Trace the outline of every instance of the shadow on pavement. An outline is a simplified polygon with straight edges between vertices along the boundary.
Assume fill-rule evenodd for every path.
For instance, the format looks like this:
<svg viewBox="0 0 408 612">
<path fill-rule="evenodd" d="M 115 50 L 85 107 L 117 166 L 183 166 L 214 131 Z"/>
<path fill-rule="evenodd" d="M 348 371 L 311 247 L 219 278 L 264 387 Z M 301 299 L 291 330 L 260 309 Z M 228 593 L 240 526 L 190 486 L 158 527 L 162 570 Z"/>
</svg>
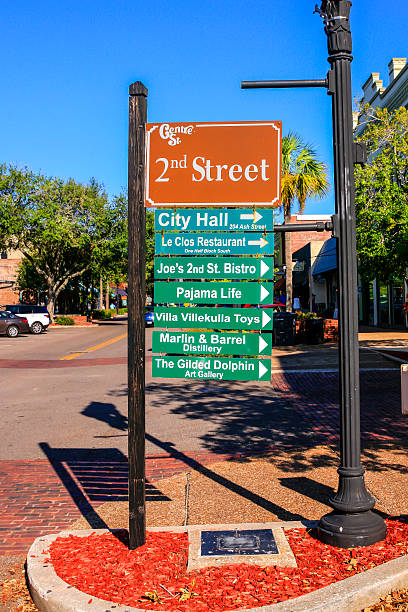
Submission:
<svg viewBox="0 0 408 612">
<path fill-rule="evenodd" d="M 252 492 L 238 484 L 216 473 L 196 460 L 182 452 L 177 450 L 172 443 L 164 442 L 153 436 L 147 433 L 145 438 L 168 453 L 173 458 L 183 462 L 192 469 L 196 471 L 215 482 L 266 510 L 274 514 L 281 520 L 301 520 L 304 518 L 302 515 L 293 513 L 265 498 Z"/>
<path fill-rule="evenodd" d="M 82 515 L 86 517 L 92 528 L 108 528 L 95 509 L 104 502 L 119 502 L 128 500 L 128 463 L 127 458 L 119 449 L 99 449 L 53 448 L 43 441 L 39 445 Z M 155 485 L 146 482 L 146 501 L 171 501 Z"/>
<path fill-rule="evenodd" d="M 127 500 L 127 458 L 117 449 L 106 450 L 84 449 L 78 458 L 78 449 L 54 449 L 50 460 L 66 486 L 74 491 L 73 500 L 80 495 L 82 488 L 90 501 L 122 501 Z M 284 520 L 299 520 L 304 518 L 300 515 L 291 513 L 280 506 L 217 474 L 186 454 L 176 449 L 173 443 L 165 442 L 146 432 L 146 439 L 167 453 L 173 458 L 183 463 L 190 468 L 202 474 L 208 478 Z M 113 403 L 92 402 L 82 412 L 85 416 L 99 420 L 123 432 L 127 426 L 127 419 L 119 413 Z M 146 485 L 146 500 L 164 501 L 168 498 L 159 499 L 157 492 L 150 489 L 151 485 Z M 50 459 L 49 446 L 42 443 L 41 447 Z M 69 482 L 69 472 L 71 472 L 76 479 Z M 327 457 L 319 459 L 327 464 Z M 76 486 L 77 479 L 81 489 Z M 85 506 L 87 500 L 83 499 Z M 69 471 L 65 467 L 66 463 Z"/>
<path fill-rule="evenodd" d="M 287 478 L 278 478 L 281 485 L 293 491 L 297 492 L 323 504 L 327 504 L 327 500 L 332 496 L 334 492 L 332 488 L 319 482 L 307 477 L 291 477 Z"/>
<path fill-rule="evenodd" d="M 293 452 L 293 472 L 308 468 L 308 462 L 303 456 L 304 449 L 328 443 L 326 431 L 320 431 L 311 426 L 307 412 L 315 410 L 314 402 L 307 402 L 301 394 L 293 391 L 280 376 L 283 386 L 245 384 L 232 382 L 204 383 L 191 383 L 182 386 L 162 381 L 153 382 L 148 385 L 147 391 L 154 399 L 155 409 L 162 407 L 166 411 L 192 421 L 200 420 L 207 422 L 209 431 L 203 433 L 200 438 L 205 448 L 216 454 L 232 453 L 240 455 L 266 453 L 271 454 L 271 461 L 280 462 L 282 453 Z M 334 459 L 327 455 L 314 461 L 326 464 Z M 282 459 L 289 470 L 287 454 Z"/>
<path fill-rule="evenodd" d="M 127 417 L 123 416 L 117 409 L 115 405 L 111 403 L 92 402 L 81 411 L 82 415 L 104 422 L 114 429 L 118 429 L 121 431 L 127 431 L 128 423 Z"/>
<path fill-rule="evenodd" d="M 204 448 L 216 454 L 228 453 L 246 455 L 261 453 L 267 455 L 268 460 L 289 472 L 299 472 L 318 466 L 338 466 L 338 459 L 328 446 L 338 451 L 339 423 L 338 373 L 273 373 L 271 385 L 231 382 L 203 382 L 187 381 L 184 386 L 164 380 L 151 381 L 147 388 L 147 392 L 153 400 L 156 408 L 194 422 L 199 420 L 207 422 L 207 431 L 199 436 Z M 380 472 L 389 469 L 406 470 L 406 461 L 402 461 L 408 447 L 408 418 L 401 414 L 400 373 L 396 371 L 361 372 L 361 426 L 364 463 L 368 469 Z M 388 451 L 394 456 L 384 462 L 383 458 Z"/>
<path fill-rule="evenodd" d="M 147 391 L 159 414 L 177 416 L 192 422 L 200 420 L 206 422 L 206 431 L 199 436 L 203 447 L 215 455 L 231 454 L 235 461 L 248 461 L 251 455 L 261 456 L 288 475 L 280 482 L 283 486 L 321 501 L 326 501 L 333 490 L 306 477 L 305 472 L 321 467 L 337 468 L 340 462 L 337 455 L 339 430 L 338 381 L 337 373 L 274 373 L 271 385 L 247 383 L 183 381 L 183 384 L 170 382 L 164 379 L 153 381 L 147 386 Z M 407 473 L 408 419 L 400 414 L 400 373 L 396 371 L 361 372 L 361 423 L 363 446 L 362 461 L 369 472 L 382 473 L 393 471 L 400 474 Z M 162 435 L 147 434 L 146 439 L 180 462 L 283 519 L 300 519 L 299 515 L 288 512 L 280 506 L 219 475 L 176 448 L 179 439 L 162 442 Z M 82 413 L 86 416 L 100 420 L 120 431 L 125 431 L 126 419 L 120 414 L 112 403 L 100 404 L 92 402 Z M 125 393 L 125 386 L 110 393 L 116 397 Z"/>
</svg>

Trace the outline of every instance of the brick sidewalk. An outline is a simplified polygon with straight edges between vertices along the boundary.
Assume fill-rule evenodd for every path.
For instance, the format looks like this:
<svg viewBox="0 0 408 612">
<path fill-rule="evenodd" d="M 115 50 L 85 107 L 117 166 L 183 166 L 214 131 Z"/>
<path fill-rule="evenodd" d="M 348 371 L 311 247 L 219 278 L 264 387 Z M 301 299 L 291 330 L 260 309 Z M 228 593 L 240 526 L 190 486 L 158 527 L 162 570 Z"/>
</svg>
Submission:
<svg viewBox="0 0 408 612">
<path fill-rule="evenodd" d="M 126 458 L 118 460 L 86 460 L 79 455 L 78 459 L 65 462 L 56 460 L 53 465 L 47 460 L 0 461 L 0 506 L 2 510 L 0 517 L 0 555 L 12 555 L 25 554 L 33 541 L 39 535 L 65 529 L 82 516 L 82 512 L 88 512 L 107 500 L 116 501 L 127 499 L 127 472 L 128 468 Z M 168 454 L 146 457 L 146 475 L 149 483 L 186 471 L 186 464 Z M 205 465 L 228 457 L 204 453 L 188 453 L 191 459 Z"/>
<path fill-rule="evenodd" d="M 45 443 L 42 447 L 46 460 L 0 461 L 0 555 L 25 554 L 35 537 L 68 527 L 84 513 L 90 513 L 105 501 L 123 501 L 127 499 L 127 458 L 116 449 L 51 449 Z M 336 442 L 338 434 L 338 380 L 336 374 L 321 373 L 275 374 L 262 414 L 256 417 L 262 421 L 270 420 L 271 441 L 276 452 L 281 448 L 291 449 L 300 455 L 305 447 Z M 393 372 L 364 372 L 361 376 L 361 390 L 362 402 L 361 415 L 362 437 L 365 444 L 376 443 L 379 451 L 405 447 L 408 436 L 408 419 L 400 414 L 400 400 L 399 371 Z M 211 451 L 181 453 L 174 448 L 164 449 L 170 452 L 148 456 L 146 462 L 146 475 L 150 483 L 146 494 L 153 499 L 156 490 L 154 483 L 159 480 L 187 470 L 199 470 L 200 466 L 227 459 L 238 454 L 226 454 L 221 435 L 206 445 Z M 262 449 L 256 442 L 254 433 L 255 446 L 245 448 L 247 454 L 271 450 L 264 438 Z M 290 430 L 282 420 L 283 410 L 291 415 Z M 274 429 L 279 432 L 274 438 Z M 248 405 L 248 415 L 252 411 Z"/>
</svg>

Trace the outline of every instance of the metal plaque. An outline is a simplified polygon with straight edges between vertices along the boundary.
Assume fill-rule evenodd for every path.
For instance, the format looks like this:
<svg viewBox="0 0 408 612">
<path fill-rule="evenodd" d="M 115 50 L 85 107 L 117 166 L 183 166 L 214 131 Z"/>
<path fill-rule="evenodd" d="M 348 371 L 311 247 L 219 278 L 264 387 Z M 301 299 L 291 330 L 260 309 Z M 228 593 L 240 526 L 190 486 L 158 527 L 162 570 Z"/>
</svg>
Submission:
<svg viewBox="0 0 408 612">
<path fill-rule="evenodd" d="M 155 233 L 155 253 L 165 255 L 237 255 L 249 255 L 266 254 L 273 255 L 274 251 L 274 235 L 272 232 L 267 234 L 263 233 L 211 233 L 207 232 L 203 233 L 184 233 L 166 232 L 166 233 Z"/>
<path fill-rule="evenodd" d="M 256 204 L 273 207 L 280 206 L 281 186 L 281 142 L 282 126 L 280 121 L 251 122 L 151 123 L 146 124 L 146 176 L 145 205 L 171 207 L 199 206 L 205 209 L 228 205 L 238 207 L 249 207 Z"/>
<path fill-rule="evenodd" d="M 224 279 L 261 280 L 272 280 L 274 271 L 273 267 L 274 261 L 273 257 L 262 257 L 258 258 L 250 257 L 171 257 L 155 257 L 154 264 L 154 273 L 155 279 L 215 279 L 220 280 Z"/>
<path fill-rule="evenodd" d="M 224 531 L 201 531 L 201 556 L 251 555 L 272 554 L 280 554 L 273 534 L 272 529 L 259 529 L 260 530 Z"/>
<path fill-rule="evenodd" d="M 166 378 L 185 378 L 197 380 L 209 379 L 216 380 L 236 380 L 259 381 L 271 381 L 271 359 L 266 359 L 262 360 L 253 358 L 222 358 L 206 357 L 152 356 L 152 374 L 153 378 L 161 377 Z"/>
<path fill-rule="evenodd" d="M 228 333 L 206 332 L 179 331 L 165 330 L 160 331 L 156 330 L 153 333 L 153 339 L 152 352 L 157 353 L 180 354 L 199 354 L 222 355 L 272 355 L 272 334 L 245 333 Z"/>
<path fill-rule="evenodd" d="M 156 304 L 242 304 L 264 304 L 269 305 L 273 303 L 273 282 L 260 283 L 254 282 L 193 282 L 154 282 L 154 298 Z"/>
<path fill-rule="evenodd" d="M 260 231 L 264 230 L 273 231 L 274 219 L 274 211 L 263 209 L 242 209 L 238 210 L 230 209 L 164 209 L 155 211 L 155 231 L 196 231 L 205 230 L 213 232 L 216 231 Z"/>
<path fill-rule="evenodd" d="M 184 307 L 166 307 L 154 306 L 154 321 L 155 327 L 174 329 L 193 329 L 236 330 L 254 330 L 271 331 L 273 327 L 273 308 L 260 309 L 256 308 L 214 307 L 210 308 L 200 307 L 182 308 Z"/>
</svg>

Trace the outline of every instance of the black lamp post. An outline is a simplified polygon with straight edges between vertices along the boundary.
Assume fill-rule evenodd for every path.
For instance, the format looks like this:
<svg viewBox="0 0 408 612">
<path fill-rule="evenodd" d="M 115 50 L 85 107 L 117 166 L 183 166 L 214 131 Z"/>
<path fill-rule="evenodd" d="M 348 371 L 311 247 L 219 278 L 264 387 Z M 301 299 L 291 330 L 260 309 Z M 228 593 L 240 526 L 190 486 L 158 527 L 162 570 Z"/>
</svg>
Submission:
<svg viewBox="0 0 408 612">
<path fill-rule="evenodd" d="M 335 196 L 336 214 L 333 218 L 334 235 L 337 239 L 337 259 L 339 279 L 339 372 L 340 386 L 340 444 L 341 464 L 338 470 L 339 476 L 338 492 L 329 500 L 334 511 L 322 517 L 318 525 L 317 536 L 325 543 L 345 548 L 370 545 L 385 538 L 386 526 L 381 516 L 373 512 L 375 500 L 365 487 L 364 470 L 360 461 L 360 421 L 357 266 L 354 190 L 354 164 L 364 162 L 364 149 L 353 141 L 351 80 L 352 43 L 349 20 L 351 0 L 322 0 L 320 9 L 316 5 L 316 10 L 323 18 L 328 39 L 329 61 L 331 67 L 326 79 L 263 81 L 243 81 L 240 86 L 244 89 L 265 88 L 324 87 L 332 97 Z M 302 230 L 302 226 L 287 226 L 286 231 Z"/>
<path fill-rule="evenodd" d="M 338 492 L 329 500 L 334 511 L 322 517 L 318 527 L 318 536 L 323 542 L 344 548 L 369 545 L 383 539 L 387 533 L 383 518 L 371 511 L 376 502 L 365 486 L 364 471 L 360 461 L 360 420 L 357 269 L 353 165 L 356 160 L 356 151 L 353 138 L 351 79 L 352 43 L 349 19 L 351 4 L 350 0 L 323 0 L 318 11 L 324 19 L 325 29 L 328 39 L 329 62 L 331 66 L 331 88 L 333 117 L 334 174 L 337 229 L 336 227 L 339 283 L 339 367 L 340 389 L 340 448 L 341 462 L 338 470 L 339 478 Z"/>
</svg>

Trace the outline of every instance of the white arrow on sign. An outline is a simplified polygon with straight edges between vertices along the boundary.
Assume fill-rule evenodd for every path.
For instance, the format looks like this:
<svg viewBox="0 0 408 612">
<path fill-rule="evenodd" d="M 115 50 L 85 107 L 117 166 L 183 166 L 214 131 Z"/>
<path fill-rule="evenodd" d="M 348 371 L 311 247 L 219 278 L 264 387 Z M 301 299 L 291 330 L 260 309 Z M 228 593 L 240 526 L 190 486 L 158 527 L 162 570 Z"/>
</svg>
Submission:
<svg viewBox="0 0 408 612">
<path fill-rule="evenodd" d="M 270 268 L 261 258 L 260 263 L 260 274 L 261 278 L 263 276 L 269 271 Z"/>
<path fill-rule="evenodd" d="M 262 328 L 263 328 L 270 322 L 271 318 L 267 313 L 268 312 L 262 311 Z"/>
<path fill-rule="evenodd" d="M 260 302 L 263 302 L 270 294 L 270 293 L 261 283 L 260 288 Z"/>
<path fill-rule="evenodd" d="M 262 353 L 264 349 L 268 346 L 268 343 L 261 337 L 263 336 L 259 336 L 259 353 Z"/>
<path fill-rule="evenodd" d="M 251 220 L 254 222 L 252 223 L 257 223 L 259 220 L 263 218 L 262 215 L 255 211 L 255 213 L 247 214 L 240 214 L 240 219 L 243 220 Z"/>
<path fill-rule="evenodd" d="M 261 361 L 259 361 L 259 378 L 262 378 L 268 371 L 268 369 L 263 365 Z"/>
<path fill-rule="evenodd" d="M 248 245 L 260 246 L 260 248 L 262 248 L 268 244 L 268 240 L 267 242 L 262 236 L 260 240 L 250 241 L 248 241 Z"/>
</svg>

